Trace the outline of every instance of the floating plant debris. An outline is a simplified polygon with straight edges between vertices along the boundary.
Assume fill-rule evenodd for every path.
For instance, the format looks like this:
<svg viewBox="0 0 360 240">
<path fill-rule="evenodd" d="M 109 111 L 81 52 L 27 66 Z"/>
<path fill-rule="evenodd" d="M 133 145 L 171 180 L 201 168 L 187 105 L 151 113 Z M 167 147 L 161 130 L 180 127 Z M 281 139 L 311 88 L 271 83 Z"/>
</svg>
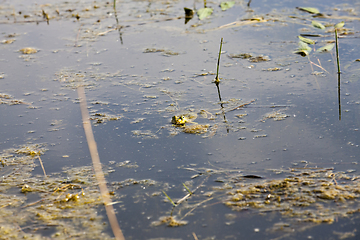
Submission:
<svg viewBox="0 0 360 240">
<path fill-rule="evenodd" d="M 209 127 L 211 126 L 208 124 L 193 124 L 195 125 L 185 126 L 183 130 L 185 133 L 196 134 L 202 134 L 207 132 Z"/>
<path fill-rule="evenodd" d="M 243 53 L 239 54 L 229 54 L 230 59 L 231 58 L 235 58 L 248 59 L 252 57 L 253 57 L 253 55 L 248 53 Z"/>
<path fill-rule="evenodd" d="M 270 61 L 270 58 L 267 56 L 260 55 L 255 57 L 251 57 L 250 56 L 249 61 L 255 63 L 267 61 Z"/>
<path fill-rule="evenodd" d="M 34 48 L 27 47 L 27 48 L 20 49 L 19 51 L 24 54 L 33 54 L 39 52 Z"/>
<path fill-rule="evenodd" d="M 22 100 L 16 99 L 12 99 L 14 98 L 10 95 L 2 93 L 0 93 L 0 104 L 15 105 L 21 104 L 25 104 L 30 105 L 30 103 L 27 103 Z"/>
<path fill-rule="evenodd" d="M 284 113 L 279 110 L 278 111 L 274 111 L 266 114 L 265 115 L 261 121 L 261 122 L 265 122 L 268 119 L 273 119 L 275 121 L 279 121 L 283 120 L 288 117 L 290 116 Z"/>
<path fill-rule="evenodd" d="M 162 52 L 164 56 L 170 56 L 179 55 L 179 53 L 178 52 L 174 52 L 169 50 L 164 49 L 148 48 L 147 48 L 142 52 L 147 53 L 151 53 Z"/>
<path fill-rule="evenodd" d="M 331 169 L 305 169 L 298 168 L 288 171 L 289 176 L 282 179 L 270 179 L 259 181 L 251 181 L 244 179 L 240 182 L 236 176 L 231 177 L 226 183 L 228 188 L 230 183 L 231 189 L 226 193 L 230 196 L 224 202 L 225 205 L 237 211 L 248 209 L 252 209 L 262 213 L 277 211 L 287 218 L 292 218 L 297 221 L 320 223 L 324 222 L 329 223 L 334 222 L 337 217 L 345 217 L 351 215 L 356 212 L 360 211 L 360 194 L 359 189 L 360 183 L 358 179 L 343 172 L 335 172 Z M 232 186 L 231 183 L 236 178 L 237 180 Z M 333 204 L 336 202 L 341 202 L 341 204 Z"/>
<path fill-rule="evenodd" d="M 119 115 L 116 115 L 101 113 L 98 112 L 91 115 L 90 120 L 94 120 L 97 124 L 103 123 L 107 121 L 112 121 L 119 120 L 123 117 Z"/>
<path fill-rule="evenodd" d="M 32 172 L 35 167 L 35 162 L 38 156 L 46 151 L 43 145 L 38 144 L 22 146 L 17 149 L 8 149 L 0 153 L 0 158 L 2 165 L 0 172 L 3 174 L 0 182 L 0 234 L 2 238 L 9 239 L 18 239 L 23 238 L 32 239 L 41 237 L 37 232 L 45 228 L 52 231 L 51 238 L 66 239 L 70 236 L 76 236 L 77 239 L 89 239 L 93 238 L 104 239 L 112 239 L 104 231 L 106 227 L 102 216 L 98 215 L 98 208 L 103 204 L 100 195 L 92 168 L 93 167 L 65 168 L 62 173 L 55 173 L 46 177 L 33 176 Z M 33 200 L 36 195 L 38 200 Z"/>
</svg>

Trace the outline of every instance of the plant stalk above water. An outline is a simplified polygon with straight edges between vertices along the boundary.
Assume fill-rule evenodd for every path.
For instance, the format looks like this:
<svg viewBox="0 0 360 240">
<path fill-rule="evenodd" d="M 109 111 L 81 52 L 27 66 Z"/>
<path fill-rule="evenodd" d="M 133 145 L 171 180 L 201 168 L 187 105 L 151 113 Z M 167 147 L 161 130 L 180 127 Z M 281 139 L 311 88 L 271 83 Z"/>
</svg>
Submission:
<svg viewBox="0 0 360 240">
<path fill-rule="evenodd" d="M 337 62 L 338 74 L 339 74 L 341 73 L 340 68 L 339 56 L 338 41 L 338 35 L 337 28 L 335 28 L 335 38 L 336 52 Z"/>
<path fill-rule="evenodd" d="M 219 74 L 219 69 L 220 61 L 222 46 L 223 42 L 223 38 L 221 38 L 220 47 L 218 59 L 217 66 L 217 70 L 216 77 L 214 81 L 217 85 L 218 84 L 220 83 Z"/>
</svg>

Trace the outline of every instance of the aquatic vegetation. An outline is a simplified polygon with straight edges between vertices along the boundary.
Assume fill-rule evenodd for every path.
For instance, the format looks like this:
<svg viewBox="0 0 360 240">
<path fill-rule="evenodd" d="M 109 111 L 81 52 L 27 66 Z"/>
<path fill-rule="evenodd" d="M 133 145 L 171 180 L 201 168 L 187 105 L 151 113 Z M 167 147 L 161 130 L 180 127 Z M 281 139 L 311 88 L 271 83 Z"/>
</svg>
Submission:
<svg viewBox="0 0 360 240">
<path fill-rule="evenodd" d="M 155 221 L 150 224 L 152 225 L 150 226 L 155 227 L 165 224 L 170 227 L 177 227 L 187 225 L 188 222 L 183 220 L 177 220 L 177 218 L 172 216 L 162 216 L 164 217 L 160 217 L 158 221 Z"/>
<path fill-rule="evenodd" d="M 6 40 L 2 40 L 1 43 L 4 44 L 10 44 L 16 41 L 15 39 L 8 39 Z"/>
<path fill-rule="evenodd" d="M 25 104 L 30 105 L 30 104 L 23 101 L 24 100 L 14 99 L 11 95 L 3 93 L 0 93 L 0 104 L 15 105 L 21 104 Z"/>
<path fill-rule="evenodd" d="M 33 54 L 38 52 L 37 49 L 29 47 L 25 48 L 23 48 L 19 50 L 21 53 L 26 54 Z"/>
<path fill-rule="evenodd" d="M 263 71 L 271 71 L 269 72 L 276 71 L 280 71 L 281 69 L 282 68 L 274 67 L 273 68 L 263 69 Z"/>
<path fill-rule="evenodd" d="M 332 76 L 324 69 L 320 72 L 312 71 L 313 75 L 304 70 L 308 61 L 290 53 L 299 40 L 299 55 L 308 56 L 313 53 L 319 64 L 329 65 L 331 55 L 326 53 L 333 51 L 334 41 L 328 39 L 337 31 L 336 38 L 356 33 L 357 12 L 342 8 L 325 14 L 314 8 L 298 8 L 302 13 L 279 3 L 278 8 L 268 11 L 269 3 L 254 9 L 246 8 L 244 1 L 236 2 L 236 8 L 227 13 L 217 9 L 204 6 L 204 13 L 196 21 L 192 26 L 183 26 L 182 4 L 175 1 L 121 2 L 121 11 L 116 12 L 116 1 L 95 2 L 86 0 L 79 2 L 59 2 L 55 4 L 25 5 L 5 1 L 0 11 L 4 28 L 2 47 L 18 60 L 16 68 L 22 70 L 15 74 L 11 68 L 4 74 L 0 74 L 1 83 L 13 95 L 22 94 L 40 105 L 35 111 L 16 112 L 26 108 L 2 106 L 18 116 L 13 123 L 5 123 L 17 128 L 19 135 L 7 133 L 3 140 L 8 145 L 18 141 L 34 142 L 39 137 L 47 140 L 53 155 L 45 160 L 44 164 L 83 164 L 84 155 L 72 161 L 73 152 L 66 152 L 65 131 L 50 133 L 42 130 L 40 120 L 57 127 L 49 131 L 66 130 L 70 146 L 76 149 L 78 142 L 83 143 L 82 134 L 70 135 L 79 129 L 74 109 L 79 101 L 73 94 L 73 90 L 83 85 L 89 90 L 91 119 L 97 128 L 97 135 L 112 167 L 104 167 L 113 201 L 109 204 L 119 204 L 115 212 L 121 216 L 121 210 L 127 208 L 130 212 L 121 221 L 130 238 L 139 239 L 148 233 L 162 232 L 145 228 L 155 219 L 154 225 L 181 226 L 187 223 L 183 220 L 190 214 L 195 227 L 214 221 L 216 226 L 224 223 L 203 218 L 203 210 L 196 212 L 196 205 L 208 210 L 216 204 L 228 206 L 239 213 L 226 214 L 226 225 L 231 225 L 243 211 L 268 216 L 283 214 L 282 222 L 273 224 L 274 231 L 295 230 L 297 222 L 312 227 L 311 223 L 332 223 L 338 218 L 358 215 L 357 175 L 353 175 L 356 168 L 346 174 L 353 179 L 341 179 L 341 172 L 330 172 L 328 177 L 314 174 L 316 170 L 293 171 L 278 169 L 261 177 L 258 172 L 238 173 L 247 171 L 247 154 L 252 152 L 249 145 L 262 154 L 252 156 L 259 163 L 264 155 L 271 154 L 274 161 L 263 163 L 276 165 L 282 146 L 274 146 L 274 152 L 269 153 L 261 144 L 267 142 L 272 143 L 273 125 L 285 131 L 283 123 L 267 123 L 263 132 L 258 126 L 269 119 L 279 121 L 290 117 L 285 112 L 303 117 L 302 106 L 324 110 L 319 105 L 328 100 L 325 95 L 326 89 L 306 91 L 304 78 L 310 88 L 318 76 Z M 111 239 L 100 197 L 91 167 L 68 167 L 57 173 L 51 173 L 46 179 L 38 166 L 38 160 L 45 152 L 43 146 L 27 145 L 0 156 L 2 178 L 0 182 L 0 235 L 9 238 Z M 44 46 L 34 54 L 19 50 L 19 44 L 38 37 L 31 33 L 36 22 L 42 28 L 63 27 L 53 44 L 46 34 L 42 35 Z M 213 45 L 219 35 L 206 32 L 219 30 L 229 37 L 224 44 L 225 52 L 220 47 L 215 83 L 221 82 L 223 96 L 218 99 L 212 81 L 217 52 Z M 191 194 L 170 217 L 162 193 L 163 187 L 170 197 Z M 204 191 L 198 194 L 179 184 L 179 179 L 188 177 L 195 184 L 204 177 L 212 178 L 221 176 L 214 182 L 199 185 Z M 195 173 L 187 176 L 179 166 L 177 174 L 171 161 L 186 165 L 190 161 L 207 165 L 207 169 L 195 168 Z M 346 78 L 347 89 L 352 89 L 357 82 L 358 69 L 350 69 L 356 58 L 352 56 L 352 62 L 344 65 L 344 69 L 354 74 Z M 287 101 L 289 108 L 264 114 L 264 108 L 273 108 L 272 101 Z M 26 103 L 7 94 L 0 94 L 0 103 L 10 105 Z M 208 166 L 216 162 L 228 161 L 235 169 L 216 171 Z M 220 56 L 228 53 L 229 49 L 239 54 L 228 54 L 230 63 L 221 63 L 226 70 L 219 78 Z M 238 9 L 244 18 L 218 27 L 218 18 L 224 24 Z M 175 40 L 183 50 L 176 52 L 163 48 L 163 44 Z M 355 113 L 353 105 L 359 105 L 350 93 L 345 95 L 351 114 Z M 275 34 L 290 27 L 304 34 L 291 36 Z M 345 148 L 357 149 L 356 139 L 350 133 Z M 163 183 L 137 175 L 157 172 Z M 149 47 L 150 38 L 139 39 L 138 34 L 155 37 L 161 41 Z M 21 89 L 13 87 L 12 83 L 28 80 L 24 72 L 32 77 Z M 233 6 L 235 2 L 222 2 L 220 6 L 223 11 Z M 181 135 L 174 139 L 162 133 L 162 129 Z M 345 29 L 343 24 L 335 25 L 339 18 L 347 21 L 351 29 Z M 323 127 L 331 127 L 320 117 L 313 119 Z M 117 190 L 124 196 L 128 195 L 129 202 L 120 202 Z M 333 233 L 340 237 L 353 236 L 355 232 Z M 228 233 L 218 232 L 216 238 L 241 238 L 237 236 L 223 237 Z M 53 62 L 63 61 L 73 69 L 58 66 Z M 194 15 L 195 10 L 185 9 L 187 19 Z M 140 42 L 128 44 L 125 35 Z M 201 239 L 213 233 L 202 229 Z M 57 115 L 46 119 L 49 108 Z M 213 136 L 216 132 L 220 137 L 209 141 L 204 138 Z M 278 96 L 290 88 L 293 94 Z M 358 129 L 347 121 L 345 128 Z M 176 56 L 169 61 L 159 55 Z M 132 145 L 122 154 L 118 153 L 126 147 L 128 142 Z M 33 168 L 37 168 L 39 175 L 33 176 Z M 210 205 L 204 203 L 212 198 L 216 199 Z M 176 228 L 168 234 L 177 235 Z M 326 86 L 329 81 L 323 81 L 321 87 Z M 321 115 L 327 117 L 328 108 Z M 122 192 L 127 186 L 132 190 Z M 159 35 L 158 29 L 166 30 Z M 36 71 L 39 66 L 45 71 Z M 20 33 L 6 33 L 14 30 Z M 267 218 L 269 223 L 275 218 Z"/>
<path fill-rule="evenodd" d="M 108 121 L 114 121 L 119 120 L 123 117 L 120 115 L 115 115 L 103 113 L 95 112 L 97 113 L 93 113 L 90 117 L 90 121 L 91 120 L 95 121 L 96 124 L 100 124 L 105 122 Z"/>
<path fill-rule="evenodd" d="M 88 239 L 92 238 L 107 239 L 112 238 L 103 232 L 106 227 L 103 223 L 102 216 L 97 212 L 102 203 L 96 181 L 91 167 L 65 168 L 62 172 L 49 175 L 45 178 L 41 178 L 37 176 L 32 176 L 32 172 L 35 166 L 35 156 L 42 154 L 47 150 L 40 144 L 22 146 L 17 149 L 9 149 L 5 150 L 0 154 L 2 176 L 0 183 L 0 198 L 1 202 L 0 219 L 0 233 L 3 238 L 21 238 L 42 239 L 41 235 L 36 233 L 45 227 L 51 230 L 51 238 L 66 239 L 70 236 L 80 239 Z M 38 200 L 34 201 L 32 196 L 37 196 Z M 23 229 L 28 231 L 20 231 L 19 226 Z M 17 217 L 21 214 L 21 218 Z"/>
<path fill-rule="evenodd" d="M 204 204 L 214 198 L 216 203 L 220 198 L 224 205 L 235 211 L 251 211 L 251 214 L 258 214 L 264 216 L 273 213 L 279 213 L 287 222 L 278 222 L 266 231 L 275 232 L 284 231 L 284 228 L 295 228 L 300 222 L 304 225 L 304 230 L 314 227 L 314 223 L 318 224 L 323 223 L 330 224 L 336 221 L 340 218 L 356 217 L 355 213 L 359 213 L 360 205 L 359 176 L 342 172 L 336 172 L 331 168 L 316 168 L 301 167 L 285 169 L 272 169 L 267 171 L 273 172 L 284 177 L 266 179 L 258 175 L 247 175 L 236 173 L 237 170 L 198 168 L 184 168 L 190 171 L 195 171 L 200 173 L 194 176 L 197 178 L 202 175 L 207 176 L 197 188 L 201 187 L 205 193 L 201 194 L 192 193 L 188 198 L 187 203 L 183 206 L 178 203 L 171 213 L 177 213 L 176 217 L 182 220 L 198 206 L 203 204 L 203 208 L 208 208 L 213 204 Z M 169 224 L 170 217 L 165 216 L 154 222 L 153 221 L 152 226 L 158 226 L 164 224 Z M 223 184 L 221 186 L 208 184 L 207 187 L 202 184 L 211 176 L 217 176 L 215 182 Z M 195 198 L 195 206 L 188 202 Z M 184 210 L 189 212 L 183 214 Z M 298 231 L 304 231 L 299 228 Z"/>
<path fill-rule="evenodd" d="M 272 60 L 267 56 L 260 55 L 255 57 L 250 57 L 249 60 L 250 62 L 255 63 L 268 61 Z"/>
<path fill-rule="evenodd" d="M 147 139 L 158 139 L 159 137 L 154 133 L 150 130 L 133 130 L 131 131 L 134 137 L 142 138 Z"/>
<path fill-rule="evenodd" d="M 236 58 L 247 59 L 251 59 L 249 58 L 253 57 L 253 55 L 249 53 L 241 53 L 239 54 L 229 54 L 229 57 L 232 58 Z"/>
<path fill-rule="evenodd" d="M 336 217 L 345 217 L 359 210 L 359 182 L 354 177 L 341 172 L 334 172 L 330 169 L 290 169 L 288 177 L 281 179 L 254 181 L 250 181 L 240 177 L 232 176 L 227 183 L 232 183 L 231 190 L 226 193 L 230 196 L 224 202 L 225 205 L 237 211 L 248 209 L 258 209 L 259 213 L 278 211 L 286 218 L 293 218 L 297 221 L 318 223 L 325 222 L 330 223 L 334 221 Z M 332 204 L 334 201 L 343 203 L 340 205 Z M 312 206 L 316 206 L 315 210 Z"/>
<path fill-rule="evenodd" d="M 210 126 L 209 124 L 193 124 L 195 125 L 185 126 L 183 130 L 185 133 L 196 134 L 202 134 L 207 132 Z"/>
<path fill-rule="evenodd" d="M 164 56 L 172 56 L 179 55 L 179 53 L 178 52 L 174 52 L 169 50 L 163 49 L 151 48 L 147 48 L 142 52 L 147 53 L 151 53 L 162 52 Z"/>
<path fill-rule="evenodd" d="M 275 111 L 265 114 L 263 118 L 259 121 L 264 122 L 268 119 L 273 119 L 275 121 L 279 121 L 283 120 L 288 117 L 290 117 L 290 116 L 282 112 L 282 110 L 277 110 L 279 111 Z"/>
</svg>

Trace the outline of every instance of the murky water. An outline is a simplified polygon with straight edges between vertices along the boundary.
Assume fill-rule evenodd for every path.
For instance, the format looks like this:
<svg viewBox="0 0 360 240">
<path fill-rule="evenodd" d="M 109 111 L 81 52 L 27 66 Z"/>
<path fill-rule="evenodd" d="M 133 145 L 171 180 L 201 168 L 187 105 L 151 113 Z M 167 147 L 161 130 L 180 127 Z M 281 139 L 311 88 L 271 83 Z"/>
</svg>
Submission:
<svg viewBox="0 0 360 240">
<path fill-rule="evenodd" d="M 76 1 L 61 2 L 55 1 L 3 1 L 0 7 L 1 41 L 15 39 L 13 43 L 1 43 L 0 60 L 0 93 L 10 95 L 10 100 L 21 99 L 23 104 L 12 105 L 6 97 L 1 98 L 1 150 L 28 144 L 45 143 L 48 150 L 41 157 L 48 175 L 59 173 L 63 167 L 91 166 L 91 162 L 83 129 L 76 87 L 85 85 L 90 116 L 99 119 L 96 113 L 121 118 L 117 120 L 102 119 L 93 121 L 93 128 L 101 160 L 105 168 L 112 167 L 113 171 L 106 176 L 110 186 L 130 178 L 138 180 L 149 179 L 156 181 L 156 185 L 136 184 L 114 189 L 121 202 L 113 205 L 126 239 L 195 239 L 194 234 L 200 239 L 337 239 L 345 236 L 356 239 L 359 221 L 357 212 L 346 217 L 334 214 L 332 224 L 301 221 L 304 216 L 292 217 L 285 216 L 279 211 L 260 212 L 257 208 L 248 207 L 236 212 L 222 204 L 228 194 L 216 178 L 226 178 L 234 174 L 262 176 L 262 180 L 250 179 L 254 182 L 286 178 L 289 168 L 334 169 L 334 173 L 343 172 L 353 177 L 352 183 L 357 184 L 360 135 L 359 60 L 359 3 L 355 1 L 259 1 L 253 0 L 250 9 L 245 1 L 236 1 L 234 7 L 222 12 L 218 2 L 208 2 L 206 6 L 214 8 L 212 16 L 200 21 L 196 16 L 185 25 L 183 7 L 193 8 L 194 3 L 190 1 L 118 1 L 115 15 L 112 2 Z M 337 71 L 335 49 L 325 53 L 311 52 L 306 58 L 293 53 L 298 47 L 298 34 L 321 34 L 313 48 L 317 49 L 334 40 L 333 25 L 344 20 L 348 35 L 340 35 L 341 90 L 339 104 Z M 206 134 L 188 134 L 171 124 L 171 116 L 190 113 L 196 116 L 195 123 L 210 125 Z M 179 219 L 187 220 L 187 225 L 174 228 L 164 225 L 150 226 L 162 216 L 169 216 L 170 212 Z M 224 39 L 220 68 L 222 108 L 219 101 L 217 89 L 214 83 L 220 38 Z M 188 194 L 182 183 L 193 189 L 203 184 L 191 198 L 174 209 L 163 193 L 163 189 L 172 199 L 179 199 Z M 318 209 L 342 205 L 341 201 L 337 198 L 329 200 L 318 200 L 311 206 L 318 215 L 325 214 Z M 329 15 L 325 18 L 317 18 L 295 7 L 314 7 Z M 243 53 L 267 57 L 271 60 L 256 62 L 231 56 Z M 30 232 L 54 237 L 55 229 L 36 231 L 35 226 Z M 328 28 L 324 31 L 311 26 L 311 20 L 322 22 Z M 27 47 L 36 48 L 37 54 L 22 54 L 19 50 Z M 44 171 L 37 162 L 33 174 L 41 178 Z M 214 198 L 202 203 L 207 198 L 203 194 L 211 190 Z M 0 172 L 4 177 L 11 167 L 4 165 Z M 123 161 L 130 161 L 131 168 L 118 166 Z M 203 2 L 194 2 L 197 9 L 203 7 Z M 50 16 L 48 25 L 41 10 Z M 358 204 L 358 192 L 351 203 Z M 111 236 L 110 227 L 102 231 Z M 117 30 L 116 16 L 122 28 Z M 21 222 L 19 226 L 23 228 L 30 224 Z M 197 203 L 201 204 L 184 217 Z"/>
</svg>

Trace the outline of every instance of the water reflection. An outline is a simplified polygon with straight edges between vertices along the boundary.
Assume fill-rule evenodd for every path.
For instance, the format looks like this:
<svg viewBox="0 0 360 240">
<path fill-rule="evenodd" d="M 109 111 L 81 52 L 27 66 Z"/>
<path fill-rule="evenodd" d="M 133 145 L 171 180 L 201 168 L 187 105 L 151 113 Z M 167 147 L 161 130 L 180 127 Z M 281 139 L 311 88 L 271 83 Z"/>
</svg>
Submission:
<svg viewBox="0 0 360 240">
<path fill-rule="evenodd" d="M 124 27 L 120 25 L 119 22 L 117 14 L 116 3 L 117 0 L 114 0 L 113 8 L 114 10 L 114 14 L 117 26 L 116 27 L 118 31 L 119 35 L 119 38 L 122 45 L 123 43 L 122 34 L 121 29 Z"/>
<path fill-rule="evenodd" d="M 341 98 L 340 83 L 341 83 L 340 78 L 341 73 L 339 73 L 341 72 L 337 73 L 338 79 L 338 102 L 339 116 L 339 120 L 341 120 Z"/>
</svg>

